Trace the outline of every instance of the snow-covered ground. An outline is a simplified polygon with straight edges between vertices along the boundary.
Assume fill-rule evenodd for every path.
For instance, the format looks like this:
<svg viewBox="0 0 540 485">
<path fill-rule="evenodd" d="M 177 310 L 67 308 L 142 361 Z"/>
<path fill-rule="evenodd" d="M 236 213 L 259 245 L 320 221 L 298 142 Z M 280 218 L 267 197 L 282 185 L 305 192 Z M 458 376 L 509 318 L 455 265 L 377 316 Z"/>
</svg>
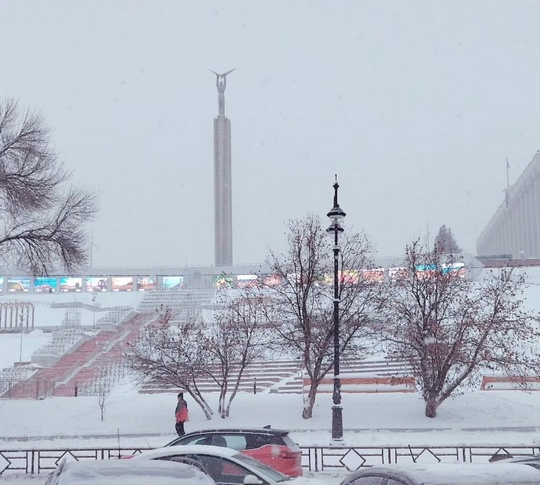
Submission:
<svg viewBox="0 0 540 485">
<path fill-rule="evenodd" d="M 540 445 L 540 392 L 527 393 L 516 391 L 475 391 L 449 400 L 440 407 L 437 418 L 432 419 L 425 417 L 422 399 L 416 394 L 343 394 L 344 424 L 344 444 L 360 446 L 409 445 L 492 445 L 498 443 L 518 445 Z M 174 394 L 139 394 L 131 383 L 127 382 L 116 387 L 106 401 L 105 421 L 101 421 L 97 397 L 49 398 L 41 401 L 27 400 L 0 400 L 0 449 L 31 446 L 47 447 L 52 439 L 59 445 L 73 447 L 101 445 L 117 446 L 119 435 L 122 446 L 160 446 L 174 437 L 174 408 L 177 400 Z M 331 441 L 330 433 L 332 404 L 330 394 L 321 394 L 317 398 L 313 419 L 305 420 L 301 418 L 303 399 L 301 394 L 284 395 L 265 393 L 256 394 L 240 393 L 233 403 L 230 417 L 224 420 L 216 416 L 207 421 L 200 409 L 187 397 L 190 407 L 190 419 L 186 426 L 187 431 L 212 427 L 266 426 L 289 429 L 295 440 L 302 445 L 328 445 Z M 217 394 L 209 394 L 208 398 L 215 410 L 217 406 Z"/>
<path fill-rule="evenodd" d="M 368 447 L 395 446 L 454 446 L 465 445 L 540 447 L 540 393 L 524 393 L 516 391 L 477 391 L 468 393 L 442 404 L 436 419 L 425 418 L 423 410 L 423 403 L 417 394 L 347 394 L 343 396 L 344 420 L 344 445 Z M 129 381 L 115 388 L 107 400 L 104 421 L 100 421 L 100 411 L 96 397 L 51 398 L 40 401 L 0 401 L 0 450 L 43 448 L 141 447 L 159 447 L 174 438 L 174 410 L 176 399 L 174 394 L 139 394 Z M 250 394 L 240 393 L 233 403 L 230 417 L 224 421 L 215 415 L 210 422 L 188 397 L 191 418 L 186 425 L 187 431 L 212 427 L 262 426 L 269 424 L 276 428 L 289 429 L 294 440 L 302 446 L 318 445 L 327 447 L 331 442 L 331 398 L 329 394 L 318 396 L 313 418 L 308 420 L 301 419 L 302 395 Z M 339 472 L 330 476 L 313 474 L 317 478 L 312 485 L 337 482 L 347 472 Z M 0 479 L 12 485 L 23 483 L 42 483 L 33 479 L 6 477 Z M 212 406 L 216 409 L 217 395 L 209 395 Z"/>
</svg>

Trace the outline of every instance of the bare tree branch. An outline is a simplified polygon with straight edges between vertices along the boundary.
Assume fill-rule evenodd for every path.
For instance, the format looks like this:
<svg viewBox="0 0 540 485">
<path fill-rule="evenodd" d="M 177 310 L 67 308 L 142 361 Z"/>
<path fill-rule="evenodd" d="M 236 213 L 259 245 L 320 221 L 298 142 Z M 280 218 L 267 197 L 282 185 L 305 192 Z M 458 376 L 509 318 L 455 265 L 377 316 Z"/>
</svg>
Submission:
<svg viewBox="0 0 540 485">
<path fill-rule="evenodd" d="M 318 386 L 322 380 L 333 367 L 333 337 L 334 333 L 333 314 L 333 255 L 331 242 L 316 216 L 309 216 L 304 219 L 291 221 L 288 227 L 288 251 L 281 255 L 270 253 L 270 265 L 282 284 L 263 284 L 261 291 L 272 303 L 263 307 L 268 322 L 272 327 L 283 350 L 301 359 L 311 382 L 303 412 L 303 418 L 311 418 Z M 370 332 L 370 326 L 374 310 L 382 303 L 379 284 L 362 276 L 362 271 L 372 267 L 370 256 L 372 248 L 365 235 L 357 233 L 345 233 L 342 238 L 339 290 L 340 306 L 340 350 L 343 355 L 366 355 L 366 339 Z"/>
<path fill-rule="evenodd" d="M 415 242 L 406 249 L 405 271 L 389 283 L 389 299 L 383 311 L 386 321 L 381 333 L 391 355 L 400 360 L 406 360 L 412 368 L 425 403 L 425 415 L 434 418 L 439 406 L 463 387 L 474 384 L 480 379 L 482 370 L 496 371 L 520 378 L 524 387 L 527 375 L 537 374 L 540 369 L 538 350 L 532 345 L 540 336 L 538 315 L 524 312 L 522 298 L 523 278 L 506 269 L 493 273 L 485 280 L 476 283 L 464 277 L 459 268 L 460 261 L 453 255 L 443 253 L 445 247 L 438 245 L 430 252 Z"/>
<path fill-rule="evenodd" d="M 2 222 L 0 229 L 0 259 L 6 265 L 29 270 L 36 274 L 48 274 L 50 270 L 60 266 L 70 271 L 86 263 L 89 254 L 83 225 L 94 219 L 97 212 L 97 194 L 67 185 L 71 176 L 57 159 L 49 144 L 49 133 L 40 116 L 29 111 L 20 116 L 15 100 L 0 101 L 0 215 Z"/>
<path fill-rule="evenodd" d="M 206 326 L 201 333 L 202 347 L 208 356 L 207 360 L 213 364 L 208 367 L 208 373 L 220 388 L 219 406 L 218 411 L 223 419 L 229 416 L 232 403 L 238 391 L 246 367 L 258 359 L 263 358 L 268 347 L 271 338 L 267 329 L 260 324 L 264 322 L 259 307 L 262 303 L 257 291 L 248 288 L 243 289 L 221 291 L 217 301 L 219 309 L 214 312 L 214 322 Z M 232 390 L 227 401 L 228 388 L 232 382 Z"/>
<path fill-rule="evenodd" d="M 205 354 L 201 346 L 200 331 L 195 322 L 188 322 L 175 326 L 170 325 L 172 312 L 169 307 L 157 309 L 158 318 L 143 331 L 138 339 L 129 349 L 126 354 L 129 367 L 139 375 L 142 382 L 150 382 L 154 384 L 172 386 L 185 390 L 203 410 L 207 419 L 211 419 L 213 412 L 201 393 L 197 385 L 197 379 L 206 374 L 208 363 L 205 359 Z"/>
</svg>

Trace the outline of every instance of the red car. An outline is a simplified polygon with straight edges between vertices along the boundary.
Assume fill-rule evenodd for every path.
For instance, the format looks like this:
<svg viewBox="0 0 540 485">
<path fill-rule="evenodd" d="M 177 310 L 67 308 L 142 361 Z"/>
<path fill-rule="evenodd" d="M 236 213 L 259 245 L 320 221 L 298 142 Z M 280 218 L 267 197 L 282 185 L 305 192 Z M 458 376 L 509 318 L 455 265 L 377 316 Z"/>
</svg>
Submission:
<svg viewBox="0 0 540 485">
<path fill-rule="evenodd" d="M 202 430 L 188 433 L 170 442 L 164 446 L 195 445 L 193 444 L 204 445 L 223 446 L 237 450 L 291 477 L 298 477 L 303 475 L 302 464 L 302 453 L 300 448 L 290 437 L 287 431 L 266 427 L 262 428 L 230 429 L 216 429 Z"/>
</svg>

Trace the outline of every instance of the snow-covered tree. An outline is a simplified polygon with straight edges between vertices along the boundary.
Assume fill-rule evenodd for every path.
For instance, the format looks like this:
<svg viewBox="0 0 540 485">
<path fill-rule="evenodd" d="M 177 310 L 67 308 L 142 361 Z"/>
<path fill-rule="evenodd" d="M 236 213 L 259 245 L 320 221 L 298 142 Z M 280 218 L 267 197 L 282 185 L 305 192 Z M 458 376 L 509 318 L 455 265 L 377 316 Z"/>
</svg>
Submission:
<svg viewBox="0 0 540 485">
<path fill-rule="evenodd" d="M 333 281 L 334 267 L 333 242 L 321 225 L 320 218 L 308 215 L 305 219 L 289 221 L 287 236 L 288 248 L 284 254 L 270 253 L 269 262 L 274 275 L 281 283 L 263 285 L 262 291 L 268 303 L 262 307 L 266 319 L 276 336 L 275 343 L 281 346 L 282 351 L 298 359 L 304 366 L 310 381 L 310 386 L 302 413 L 303 419 L 311 418 L 318 388 L 323 378 L 333 369 L 334 329 L 333 311 L 334 293 Z M 339 269 L 339 311 L 340 333 L 339 351 L 345 360 L 349 354 L 365 355 L 364 337 L 369 333 L 369 324 L 374 311 L 380 303 L 379 294 L 380 284 L 367 277 L 364 270 L 372 268 L 371 258 L 372 246 L 364 234 L 346 231 L 340 236 Z"/>
<path fill-rule="evenodd" d="M 202 409 L 208 419 L 211 419 L 213 412 L 199 389 L 200 382 L 209 378 L 219 386 L 220 392 L 218 411 L 222 419 L 229 416 L 232 403 L 238 391 L 246 367 L 258 358 L 262 358 L 269 341 L 268 331 L 258 326 L 257 311 L 260 300 L 247 289 L 243 291 L 222 289 L 218 298 L 212 320 L 203 325 L 190 321 L 175 325 L 170 324 L 172 317 L 171 309 L 167 307 L 159 310 L 157 320 L 141 333 L 140 337 L 129 349 L 127 353 L 129 365 L 140 377 L 140 381 L 176 387 L 185 390 Z"/>
<path fill-rule="evenodd" d="M 142 331 L 135 343 L 130 345 L 126 353 L 128 365 L 139 377 L 141 382 L 151 382 L 181 389 L 188 393 L 204 412 L 207 419 L 211 419 L 213 412 L 197 386 L 197 379 L 206 374 L 208 365 L 201 347 L 200 327 L 193 321 L 185 322 L 177 326 L 171 324 L 172 312 L 169 307 L 162 307 L 157 311 L 158 315 L 155 321 Z"/>
<path fill-rule="evenodd" d="M 246 288 L 242 290 L 234 290 L 222 289 L 219 293 L 217 300 L 218 309 L 214 312 L 213 322 L 205 326 L 200 335 L 200 345 L 202 350 L 206 355 L 205 359 L 209 364 L 207 368 L 207 373 L 220 388 L 218 411 L 221 417 L 225 418 L 229 416 L 231 405 L 238 391 L 245 370 L 254 360 L 264 358 L 270 339 L 268 331 L 261 324 L 258 318 L 259 308 L 263 303 L 259 296 L 250 289 Z M 227 401 L 229 389 L 231 390 Z"/>
<path fill-rule="evenodd" d="M 462 387 L 477 385 L 483 372 L 498 372 L 521 379 L 524 387 L 527 375 L 537 375 L 540 370 L 540 355 L 536 345 L 540 338 L 538 314 L 523 310 L 522 290 L 524 281 L 522 275 L 515 275 L 510 268 L 493 271 L 483 280 L 476 282 L 463 277 L 463 272 L 453 271 L 458 262 L 453 255 L 444 255 L 439 245 L 429 252 L 415 242 L 406 248 L 405 273 L 389 282 L 388 300 L 381 314 L 386 322 L 379 330 L 390 356 L 409 363 L 425 403 L 425 416 L 435 417 L 438 407 L 448 398 L 458 393 Z"/>
</svg>

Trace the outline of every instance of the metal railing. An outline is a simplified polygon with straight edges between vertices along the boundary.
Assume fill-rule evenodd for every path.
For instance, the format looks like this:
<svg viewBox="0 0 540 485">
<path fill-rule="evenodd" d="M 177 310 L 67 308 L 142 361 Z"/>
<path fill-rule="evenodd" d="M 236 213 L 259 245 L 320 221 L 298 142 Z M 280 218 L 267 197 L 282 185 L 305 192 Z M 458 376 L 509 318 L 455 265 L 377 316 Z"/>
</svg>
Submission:
<svg viewBox="0 0 540 485">
<path fill-rule="evenodd" d="M 495 458 L 529 455 L 540 452 L 540 446 L 516 446 L 494 445 L 492 446 L 435 446 L 431 447 L 417 446 L 361 447 L 340 446 L 324 447 L 300 447 L 302 451 L 302 467 L 309 472 L 340 471 L 353 471 L 360 468 L 383 464 L 400 463 L 473 462 L 486 463 Z M 151 448 L 132 447 L 104 448 L 64 448 L 0 450 L 0 476 L 18 473 L 35 474 L 46 474 L 52 471 L 64 457 L 69 461 L 117 459 L 122 456 L 127 456 L 140 453 Z"/>
<path fill-rule="evenodd" d="M 36 400 L 41 399 L 54 395 L 55 384 L 53 381 L 45 379 L 35 379 L 31 378 L 27 380 L 5 379 L 0 377 L 0 400 L 5 399 L 32 399 Z M 0 461 L 0 469 L 1 467 L 1 459 Z"/>
</svg>

